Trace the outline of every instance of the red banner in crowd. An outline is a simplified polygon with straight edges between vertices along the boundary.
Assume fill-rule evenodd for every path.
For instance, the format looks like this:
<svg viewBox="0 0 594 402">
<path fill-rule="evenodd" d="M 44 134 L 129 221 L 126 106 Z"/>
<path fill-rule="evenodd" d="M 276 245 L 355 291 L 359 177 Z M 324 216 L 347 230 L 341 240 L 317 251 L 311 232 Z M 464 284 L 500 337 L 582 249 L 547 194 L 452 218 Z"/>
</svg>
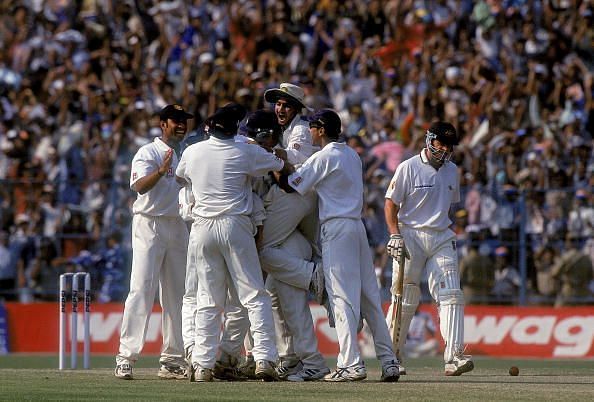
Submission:
<svg viewBox="0 0 594 402">
<path fill-rule="evenodd" d="M 579 358 L 594 358 L 594 310 L 590 307 L 547 308 L 534 307 L 467 306 L 465 312 L 465 342 L 468 346 L 467 353 L 502 357 Z M 58 303 L 43 303 L 29 304 L 7 303 L 9 352 L 46 353 L 58 353 Z M 91 349 L 93 353 L 113 354 L 117 352 L 123 308 L 122 304 L 94 304 L 91 309 Z M 312 303 L 311 308 L 319 343 L 319 349 L 324 355 L 333 356 L 339 351 L 335 329 L 329 327 L 324 307 Z M 156 305 L 150 319 L 143 354 L 159 354 L 161 345 L 161 325 L 160 308 Z M 364 329 L 359 338 L 361 349 L 365 356 L 374 356 L 373 343 L 369 334 Z M 419 310 L 430 312 L 438 329 L 435 307 L 423 304 Z M 81 349 L 83 333 L 79 329 L 78 334 Z M 82 314 L 78 320 L 82 329 Z"/>
</svg>

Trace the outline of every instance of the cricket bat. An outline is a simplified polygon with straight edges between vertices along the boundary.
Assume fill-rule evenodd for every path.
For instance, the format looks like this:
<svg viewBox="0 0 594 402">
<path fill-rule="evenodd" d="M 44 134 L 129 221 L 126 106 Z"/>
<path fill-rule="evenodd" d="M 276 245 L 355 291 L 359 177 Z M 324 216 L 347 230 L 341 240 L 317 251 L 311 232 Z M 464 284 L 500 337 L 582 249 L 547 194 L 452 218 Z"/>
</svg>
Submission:
<svg viewBox="0 0 594 402">
<path fill-rule="evenodd" d="M 397 357 L 400 358 L 399 342 L 402 310 L 403 292 L 404 271 L 405 257 L 405 253 L 401 252 L 397 258 L 393 258 L 393 272 L 397 272 L 397 276 L 396 281 L 393 285 L 392 292 L 393 296 L 392 301 L 392 314 L 390 326 L 390 334 L 392 338 L 392 342 L 393 350 Z"/>
</svg>

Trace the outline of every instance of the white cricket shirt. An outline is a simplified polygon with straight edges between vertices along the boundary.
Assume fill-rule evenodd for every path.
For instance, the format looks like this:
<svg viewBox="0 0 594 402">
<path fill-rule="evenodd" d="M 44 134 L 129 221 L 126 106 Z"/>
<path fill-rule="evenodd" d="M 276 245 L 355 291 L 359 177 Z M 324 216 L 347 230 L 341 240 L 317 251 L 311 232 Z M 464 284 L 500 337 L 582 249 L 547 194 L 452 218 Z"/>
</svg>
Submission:
<svg viewBox="0 0 594 402">
<path fill-rule="evenodd" d="M 233 138 L 226 140 L 210 137 L 209 139 L 189 146 L 184 152 L 177 168 L 176 175 L 185 179 L 192 184 L 192 192 L 196 201 L 191 215 L 207 218 L 211 218 L 224 215 L 251 215 L 253 203 L 252 197 L 251 178 L 265 175 L 269 171 L 280 171 L 285 163 L 280 159 L 257 145 L 235 142 Z"/>
<path fill-rule="evenodd" d="M 460 201 L 460 193 L 458 172 L 455 164 L 448 161 L 437 170 L 430 165 L 423 150 L 420 154 L 400 163 L 396 170 L 386 193 L 385 198 L 391 199 L 395 204 L 400 206 L 398 217 L 399 223 L 415 228 L 421 229 L 446 230 L 452 223 L 448 215 L 451 204 Z"/>
<path fill-rule="evenodd" d="M 138 194 L 136 200 L 133 205 L 133 214 L 139 213 L 151 216 L 179 216 L 179 206 L 178 195 L 181 187 L 176 181 L 174 173 L 178 163 L 178 158 L 175 152 L 173 152 L 173 159 L 170 167 L 166 175 L 160 178 L 153 188 L 144 194 Z M 132 160 L 131 169 L 130 187 L 132 187 L 139 179 L 148 175 L 159 169 L 162 164 L 166 154 L 171 148 L 159 138 L 155 138 L 154 141 L 143 146 L 139 149 Z"/>
<path fill-rule="evenodd" d="M 299 114 L 297 114 L 283 132 L 279 142 L 283 149 L 285 149 L 287 153 L 287 161 L 294 165 L 300 165 L 306 161 L 311 155 L 319 150 L 319 147 L 313 145 L 311 135 L 309 128 L 309 123 L 304 117 Z"/>
<path fill-rule="evenodd" d="M 303 195 L 312 190 L 317 192 L 319 200 L 319 214 L 321 223 L 333 218 L 347 218 L 360 219 L 362 214 L 363 194 L 362 163 L 357 153 L 345 143 L 329 143 L 320 151 L 314 154 L 288 178 L 288 183 L 298 192 Z"/>
</svg>

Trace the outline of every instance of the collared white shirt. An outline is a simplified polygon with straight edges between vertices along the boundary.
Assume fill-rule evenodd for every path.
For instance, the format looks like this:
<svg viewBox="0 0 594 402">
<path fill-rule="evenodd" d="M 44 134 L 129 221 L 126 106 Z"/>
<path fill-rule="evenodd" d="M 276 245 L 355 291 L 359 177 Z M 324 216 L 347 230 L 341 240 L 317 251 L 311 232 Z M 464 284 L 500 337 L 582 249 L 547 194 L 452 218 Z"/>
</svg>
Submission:
<svg viewBox="0 0 594 402">
<path fill-rule="evenodd" d="M 192 184 L 192 192 L 196 201 L 191 215 L 206 218 L 211 218 L 224 215 L 250 215 L 253 207 L 251 178 L 265 175 L 270 171 L 278 171 L 283 168 L 284 162 L 273 154 L 266 151 L 259 146 L 240 142 L 235 142 L 234 139 L 224 140 L 211 137 L 209 139 L 189 146 L 184 152 L 176 171 L 176 175 L 183 178 Z"/>
<path fill-rule="evenodd" d="M 179 208 L 178 195 L 181 187 L 176 181 L 174 173 L 178 163 L 178 157 L 174 151 L 172 163 L 166 175 L 160 178 L 153 188 L 144 194 L 138 194 L 137 198 L 133 205 L 133 214 L 139 213 L 151 216 L 179 216 Z M 171 148 L 159 138 L 155 138 L 154 141 L 141 147 L 137 152 L 132 160 L 131 169 L 130 187 L 132 187 L 139 179 L 148 175 L 159 169 L 162 164 L 166 154 Z"/>
<path fill-rule="evenodd" d="M 395 204 L 400 206 L 398 217 L 399 223 L 415 228 L 422 229 L 446 230 L 452 223 L 449 217 L 449 209 L 452 203 L 460 202 L 460 192 L 458 172 L 455 164 L 448 161 L 437 170 L 430 165 L 425 153 L 421 150 L 421 153 L 403 162 L 398 166 L 384 197 L 392 200 Z"/>
<path fill-rule="evenodd" d="M 311 134 L 309 128 L 309 122 L 300 114 L 296 114 L 296 115 L 291 122 L 285 129 L 280 140 L 280 144 L 287 153 L 287 161 L 294 165 L 300 165 L 306 161 L 311 155 L 319 150 L 319 147 L 312 144 Z"/>
<path fill-rule="evenodd" d="M 363 200 L 363 177 L 361 160 L 357 153 L 345 143 L 329 143 L 320 151 L 314 154 L 288 178 L 288 183 L 298 192 L 303 195 L 312 190 L 317 192 L 319 200 L 319 214 L 321 223 L 333 218 L 346 218 L 361 219 Z"/>
</svg>

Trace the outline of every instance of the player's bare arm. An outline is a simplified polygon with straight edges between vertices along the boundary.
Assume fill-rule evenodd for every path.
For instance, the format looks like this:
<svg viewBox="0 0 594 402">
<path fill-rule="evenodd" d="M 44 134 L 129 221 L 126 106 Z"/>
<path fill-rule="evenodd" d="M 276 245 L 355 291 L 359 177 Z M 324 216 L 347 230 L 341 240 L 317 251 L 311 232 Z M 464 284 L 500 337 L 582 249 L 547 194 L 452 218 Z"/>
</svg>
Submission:
<svg viewBox="0 0 594 402">
<path fill-rule="evenodd" d="M 279 172 L 273 172 L 274 177 L 279 187 L 287 193 L 292 193 L 296 191 L 293 187 L 289 185 L 288 180 L 290 173 L 286 174 L 283 174 Z"/>
<path fill-rule="evenodd" d="M 282 169 L 279 173 L 282 175 L 287 175 L 287 176 L 295 172 L 295 168 L 292 164 L 285 160 L 284 163 L 284 165 Z"/>
<path fill-rule="evenodd" d="M 388 227 L 389 234 L 401 234 L 398 226 L 398 219 L 399 205 L 397 205 L 390 199 L 386 197 L 385 202 L 384 210 L 386 223 Z"/>
<path fill-rule="evenodd" d="M 149 174 L 137 180 L 132 187 L 134 191 L 136 191 L 141 194 L 144 194 L 152 189 L 160 179 L 166 175 L 170 168 L 173 158 L 173 149 L 169 149 L 164 158 L 163 164 L 156 170 Z"/>
</svg>

